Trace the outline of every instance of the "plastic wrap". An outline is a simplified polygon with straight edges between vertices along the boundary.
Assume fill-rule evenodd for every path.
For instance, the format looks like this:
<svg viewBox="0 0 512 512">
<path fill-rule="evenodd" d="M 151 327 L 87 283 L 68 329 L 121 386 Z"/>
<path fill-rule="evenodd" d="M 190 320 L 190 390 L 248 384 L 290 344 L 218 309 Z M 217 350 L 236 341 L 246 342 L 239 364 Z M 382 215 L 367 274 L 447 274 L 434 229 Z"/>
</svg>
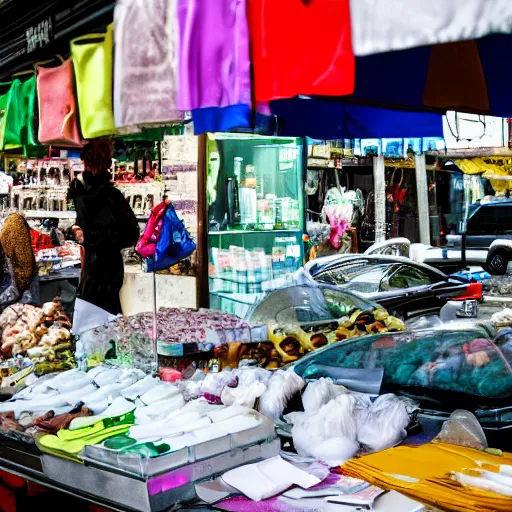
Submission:
<svg viewBox="0 0 512 512">
<path fill-rule="evenodd" d="M 276 421 L 280 418 L 284 411 L 290 398 L 296 393 L 303 389 L 305 385 L 305 381 L 294 372 L 290 371 L 277 370 L 270 378 L 266 392 L 260 397 L 259 406 L 259 411 L 266 416 Z"/>
<path fill-rule="evenodd" d="M 357 411 L 357 439 L 364 453 L 371 453 L 384 450 L 392 447 L 400 443 L 407 435 L 406 429 L 410 421 L 410 418 L 405 403 L 399 398 L 391 394 L 386 394 L 377 398 L 370 408 L 366 409 L 361 409 Z"/>
<path fill-rule="evenodd" d="M 357 451 L 357 427 L 355 415 L 356 401 L 354 397 L 348 394 L 342 394 L 323 406 L 314 414 L 309 415 L 305 413 L 298 423 L 294 424 L 292 435 L 296 452 L 303 457 L 317 457 L 316 449 L 320 449 L 325 457 L 327 449 L 323 444 L 326 440 L 338 438 L 339 451 L 335 454 L 331 452 L 329 459 L 335 458 L 339 459 L 348 453 L 352 453 L 352 457 Z M 329 443 L 328 447 L 333 447 L 333 443 Z"/>
<path fill-rule="evenodd" d="M 349 392 L 344 386 L 334 384 L 331 378 L 322 378 L 309 383 L 302 395 L 302 401 L 305 413 L 313 413 L 319 410 L 323 406 L 340 395 Z"/>
<path fill-rule="evenodd" d="M 476 417 L 469 411 L 458 409 L 452 413 L 449 419 L 444 422 L 441 431 L 435 439 L 435 441 L 463 446 L 480 450 L 485 450 L 488 446 L 486 437 Z"/>
<path fill-rule="evenodd" d="M 265 392 L 267 388 L 266 385 L 259 381 L 255 381 L 245 386 L 241 385 L 234 387 L 225 386 L 222 392 L 221 397 L 222 403 L 227 406 L 234 405 L 241 405 L 246 407 L 253 408 L 257 399 Z"/>
<path fill-rule="evenodd" d="M 232 383 L 235 379 L 235 375 L 230 371 L 224 371 L 217 373 L 211 373 L 207 374 L 203 381 L 199 384 L 199 394 L 209 394 L 215 396 L 220 397 L 224 388 L 227 384 Z"/>
</svg>

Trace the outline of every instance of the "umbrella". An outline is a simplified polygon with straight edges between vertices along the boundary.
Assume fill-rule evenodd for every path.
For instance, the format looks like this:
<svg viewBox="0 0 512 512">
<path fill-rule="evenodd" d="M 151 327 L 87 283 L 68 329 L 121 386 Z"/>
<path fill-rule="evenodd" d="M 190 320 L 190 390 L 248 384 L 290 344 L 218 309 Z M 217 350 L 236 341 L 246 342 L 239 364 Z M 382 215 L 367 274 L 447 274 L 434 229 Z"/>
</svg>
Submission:
<svg viewBox="0 0 512 512">
<path fill-rule="evenodd" d="M 252 0 L 249 4 L 249 20 L 254 76 L 255 99 L 259 102 L 284 99 L 300 95 L 350 98 L 354 102 L 389 108 L 443 112 L 457 110 L 505 117 L 512 116 L 512 105 L 505 68 L 512 50 L 512 0 L 345 0 Z"/>
<path fill-rule="evenodd" d="M 407 108 L 416 110 L 445 112 L 451 110 L 484 114 L 502 117 L 512 116 L 512 100 L 506 67 L 512 51 L 512 35 L 499 34 L 485 37 L 480 39 L 454 42 L 371 55 L 356 58 L 355 91 L 350 97 L 353 101 L 377 104 L 381 106 Z"/>
</svg>

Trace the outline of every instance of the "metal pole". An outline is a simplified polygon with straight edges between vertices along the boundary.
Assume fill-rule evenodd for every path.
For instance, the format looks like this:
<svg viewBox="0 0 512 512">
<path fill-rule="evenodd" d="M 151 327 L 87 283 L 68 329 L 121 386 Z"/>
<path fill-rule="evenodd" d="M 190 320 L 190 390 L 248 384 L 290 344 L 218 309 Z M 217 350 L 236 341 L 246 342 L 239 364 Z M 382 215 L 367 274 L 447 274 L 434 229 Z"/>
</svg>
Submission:
<svg viewBox="0 0 512 512">
<path fill-rule="evenodd" d="M 375 210 L 375 242 L 380 242 L 386 240 L 386 209 L 385 202 L 386 198 L 385 171 L 385 161 L 383 156 L 373 157 L 374 192 Z"/>
<path fill-rule="evenodd" d="M 158 373 L 158 369 L 159 365 L 158 362 L 157 339 L 157 289 L 156 272 L 157 271 L 153 270 L 153 339 L 154 363 L 154 373 Z"/>
<path fill-rule="evenodd" d="M 415 155 L 415 169 L 417 193 L 418 213 L 420 241 L 422 244 L 429 245 L 431 244 L 430 235 L 430 221 L 428 195 L 428 182 L 427 175 L 425 154 Z"/>
</svg>

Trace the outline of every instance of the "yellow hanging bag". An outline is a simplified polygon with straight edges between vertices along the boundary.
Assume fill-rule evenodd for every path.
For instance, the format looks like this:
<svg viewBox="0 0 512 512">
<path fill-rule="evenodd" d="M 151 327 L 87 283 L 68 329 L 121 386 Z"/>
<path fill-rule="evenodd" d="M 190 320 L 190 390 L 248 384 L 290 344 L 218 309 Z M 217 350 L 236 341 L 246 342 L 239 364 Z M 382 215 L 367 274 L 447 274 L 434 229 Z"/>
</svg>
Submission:
<svg viewBox="0 0 512 512">
<path fill-rule="evenodd" d="M 90 34 L 82 36 L 71 41 L 71 50 L 75 73 L 76 81 L 77 96 L 79 107 L 81 132 L 84 138 L 88 139 L 111 135 L 116 132 L 113 111 L 112 87 L 113 65 L 113 25 L 109 25 L 105 34 Z"/>
</svg>

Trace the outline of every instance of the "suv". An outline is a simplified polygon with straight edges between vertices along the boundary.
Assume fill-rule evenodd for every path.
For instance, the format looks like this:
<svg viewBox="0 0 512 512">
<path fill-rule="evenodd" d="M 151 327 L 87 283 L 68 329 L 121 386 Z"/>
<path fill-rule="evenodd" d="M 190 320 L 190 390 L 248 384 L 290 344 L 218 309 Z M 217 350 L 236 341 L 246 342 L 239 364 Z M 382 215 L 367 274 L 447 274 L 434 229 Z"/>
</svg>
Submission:
<svg viewBox="0 0 512 512">
<path fill-rule="evenodd" d="M 502 274 L 506 272 L 508 262 L 512 257 L 512 252 L 507 251 L 500 246 L 504 246 L 512 249 L 511 243 L 500 244 L 501 241 L 512 241 L 512 200 L 504 199 L 483 203 L 477 202 L 470 206 L 469 210 L 466 233 L 466 260 L 468 264 L 480 265 L 493 274 Z M 447 259 L 452 260 L 454 264 L 461 259 L 461 234 L 447 235 L 447 242 L 443 249 L 448 254 Z M 493 254 L 489 251 L 493 245 Z M 425 261 L 427 263 L 433 264 L 433 262 Z"/>
</svg>

